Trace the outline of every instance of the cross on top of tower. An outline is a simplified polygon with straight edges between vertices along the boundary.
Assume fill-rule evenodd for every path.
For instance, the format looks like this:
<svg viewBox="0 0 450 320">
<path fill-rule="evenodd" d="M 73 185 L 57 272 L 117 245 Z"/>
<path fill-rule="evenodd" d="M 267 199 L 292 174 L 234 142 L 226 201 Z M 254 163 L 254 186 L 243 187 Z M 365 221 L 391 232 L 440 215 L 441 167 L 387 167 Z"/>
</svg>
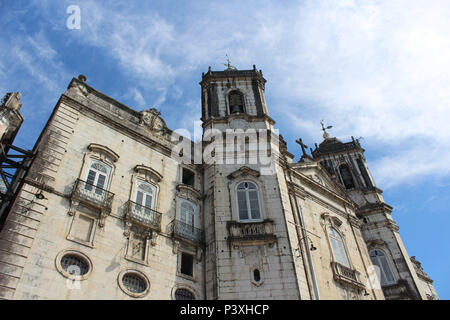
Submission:
<svg viewBox="0 0 450 320">
<path fill-rule="evenodd" d="M 330 137 L 328 133 L 325 131 L 328 129 L 330 129 L 334 126 L 329 126 L 325 127 L 323 121 L 323 120 L 320 122 L 322 127 L 322 131 L 324 132 L 323 137 L 324 139 L 328 139 Z"/>
<path fill-rule="evenodd" d="M 298 143 L 301 147 L 303 154 L 303 155 L 307 155 L 306 152 L 306 150 L 305 149 L 309 147 L 303 143 L 301 138 L 300 137 L 297 141 L 296 139 L 296 143 Z"/>
</svg>

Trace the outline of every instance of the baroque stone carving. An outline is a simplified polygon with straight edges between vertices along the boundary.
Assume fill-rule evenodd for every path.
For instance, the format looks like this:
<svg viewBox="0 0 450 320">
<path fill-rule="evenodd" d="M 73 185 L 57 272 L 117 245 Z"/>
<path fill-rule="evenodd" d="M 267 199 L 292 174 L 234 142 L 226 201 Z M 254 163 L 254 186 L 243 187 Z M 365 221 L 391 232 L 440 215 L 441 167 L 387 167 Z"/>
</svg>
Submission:
<svg viewBox="0 0 450 320">
<path fill-rule="evenodd" d="M 152 109 L 142 111 L 140 112 L 141 116 L 141 119 L 140 124 L 145 126 L 145 127 L 151 131 L 157 132 L 162 134 L 167 127 L 165 122 L 160 115 L 161 114 L 157 109 L 153 108 L 150 108 Z"/>
</svg>

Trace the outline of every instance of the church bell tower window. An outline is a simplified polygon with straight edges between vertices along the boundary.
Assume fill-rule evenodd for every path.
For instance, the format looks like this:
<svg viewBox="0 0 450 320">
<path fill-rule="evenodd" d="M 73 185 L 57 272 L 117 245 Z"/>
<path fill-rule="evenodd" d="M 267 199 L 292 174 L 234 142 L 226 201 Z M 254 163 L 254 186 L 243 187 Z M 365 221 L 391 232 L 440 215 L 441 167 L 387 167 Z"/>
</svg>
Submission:
<svg viewBox="0 0 450 320">
<path fill-rule="evenodd" d="M 238 91 L 232 91 L 229 95 L 229 100 L 230 112 L 231 114 L 240 113 L 244 113 L 243 95 Z"/>
<path fill-rule="evenodd" d="M 340 166 L 339 170 L 342 180 L 343 183 L 346 189 L 350 189 L 355 188 L 355 185 L 349 168 L 347 165 L 343 165 L 341 166 Z"/>
</svg>

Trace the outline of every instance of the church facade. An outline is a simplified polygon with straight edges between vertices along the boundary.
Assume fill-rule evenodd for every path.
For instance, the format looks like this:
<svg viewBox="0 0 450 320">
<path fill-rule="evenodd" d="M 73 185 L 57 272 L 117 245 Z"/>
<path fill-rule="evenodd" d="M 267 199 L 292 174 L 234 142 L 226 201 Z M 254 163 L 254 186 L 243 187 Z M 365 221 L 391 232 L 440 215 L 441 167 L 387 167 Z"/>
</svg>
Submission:
<svg viewBox="0 0 450 320">
<path fill-rule="evenodd" d="M 296 163 L 283 138 L 275 129 L 265 98 L 265 80 L 260 69 L 239 70 L 229 65 L 225 71 L 212 71 L 202 74 L 201 86 L 203 138 L 201 142 L 193 142 L 168 128 L 159 110 L 153 109 L 138 112 L 105 95 L 87 84 L 84 76 L 72 79 L 66 92 L 62 94 L 35 145 L 32 158 L 24 172 L 15 176 L 11 184 L 14 190 L 0 208 L 0 299 L 209 299 L 291 299 L 296 300 L 343 299 L 370 300 L 397 299 L 438 299 L 432 282 L 415 257 L 409 257 L 391 214 L 393 208 L 386 204 L 368 168 L 362 146 L 358 140 L 343 142 L 329 135 L 324 127 L 324 140 L 308 153 L 304 144 L 299 140 L 304 155 Z M 5 98 L 2 104 L 2 115 L 18 107 Z"/>
</svg>

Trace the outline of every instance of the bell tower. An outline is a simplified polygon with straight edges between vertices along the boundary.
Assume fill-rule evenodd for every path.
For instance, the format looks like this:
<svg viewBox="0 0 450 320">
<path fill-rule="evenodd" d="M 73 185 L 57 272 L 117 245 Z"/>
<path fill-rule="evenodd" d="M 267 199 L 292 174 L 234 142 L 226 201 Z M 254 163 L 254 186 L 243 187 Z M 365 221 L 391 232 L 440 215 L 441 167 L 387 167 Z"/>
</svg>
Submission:
<svg viewBox="0 0 450 320">
<path fill-rule="evenodd" d="M 202 81 L 200 82 L 202 93 L 202 119 L 204 128 L 210 128 L 225 129 L 229 124 L 229 122 L 235 119 L 242 119 L 250 123 L 259 122 L 257 127 L 261 128 L 261 124 L 266 122 L 266 129 L 272 128 L 274 122 L 269 116 L 264 94 L 266 81 L 263 77 L 262 70 L 257 70 L 254 64 L 252 70 L 238 70 L 228 62 L 226 71 L 212 71 L 210 66 L 207 73 L 202 73 Z"/>
<path fill-rule="evenodd" d="M 275 121 L 270 118 L 264 94 L 266 81 L 261 70 L 257 70 L 255 66 L 250 70 L 238 70 L 228 62 L 224 71 L 212 71 L 210 67 L 207 73 L 202 74 L 201 88 L 202 96 L 204 195 L 203 201 L 206 244 L 205 248 L 206 290 L 207 299 L 299 299 L 300 295 L 294 265 L 291 246 L 288 239 L 285 213 L 289 205 L 288 195 L 280 191 L 287 189 L 282 168 L 278 160 L 284 152 L 280 137 L 274 130 Z"/>
<path fill-rule="evenodd" d="M 377 187 L 368 167 L 364 155 L 364 151 L 358 139 L 353 139 L 349 142 L 342 142 L 338 139 L 329 135 L 326 130 L 331 128 L 331 125 L 325 128 L 322 122 L 323 140 L 312 152 L 313 158 L 321 164 L 335 181 L 340 184 L 347 194 L 357 205 L 357 215 L 360 219 L 362 227 L 362 233 L 367 245 L 371 259 L 374 265 L 379 267 L 382 288 L 386 299 L 426 299 L 418 278 L 399 233 L 399 228 L 391 215 L 393 208 L 384 201 L 382 194 L 382 190 Z"/>
</svg>

